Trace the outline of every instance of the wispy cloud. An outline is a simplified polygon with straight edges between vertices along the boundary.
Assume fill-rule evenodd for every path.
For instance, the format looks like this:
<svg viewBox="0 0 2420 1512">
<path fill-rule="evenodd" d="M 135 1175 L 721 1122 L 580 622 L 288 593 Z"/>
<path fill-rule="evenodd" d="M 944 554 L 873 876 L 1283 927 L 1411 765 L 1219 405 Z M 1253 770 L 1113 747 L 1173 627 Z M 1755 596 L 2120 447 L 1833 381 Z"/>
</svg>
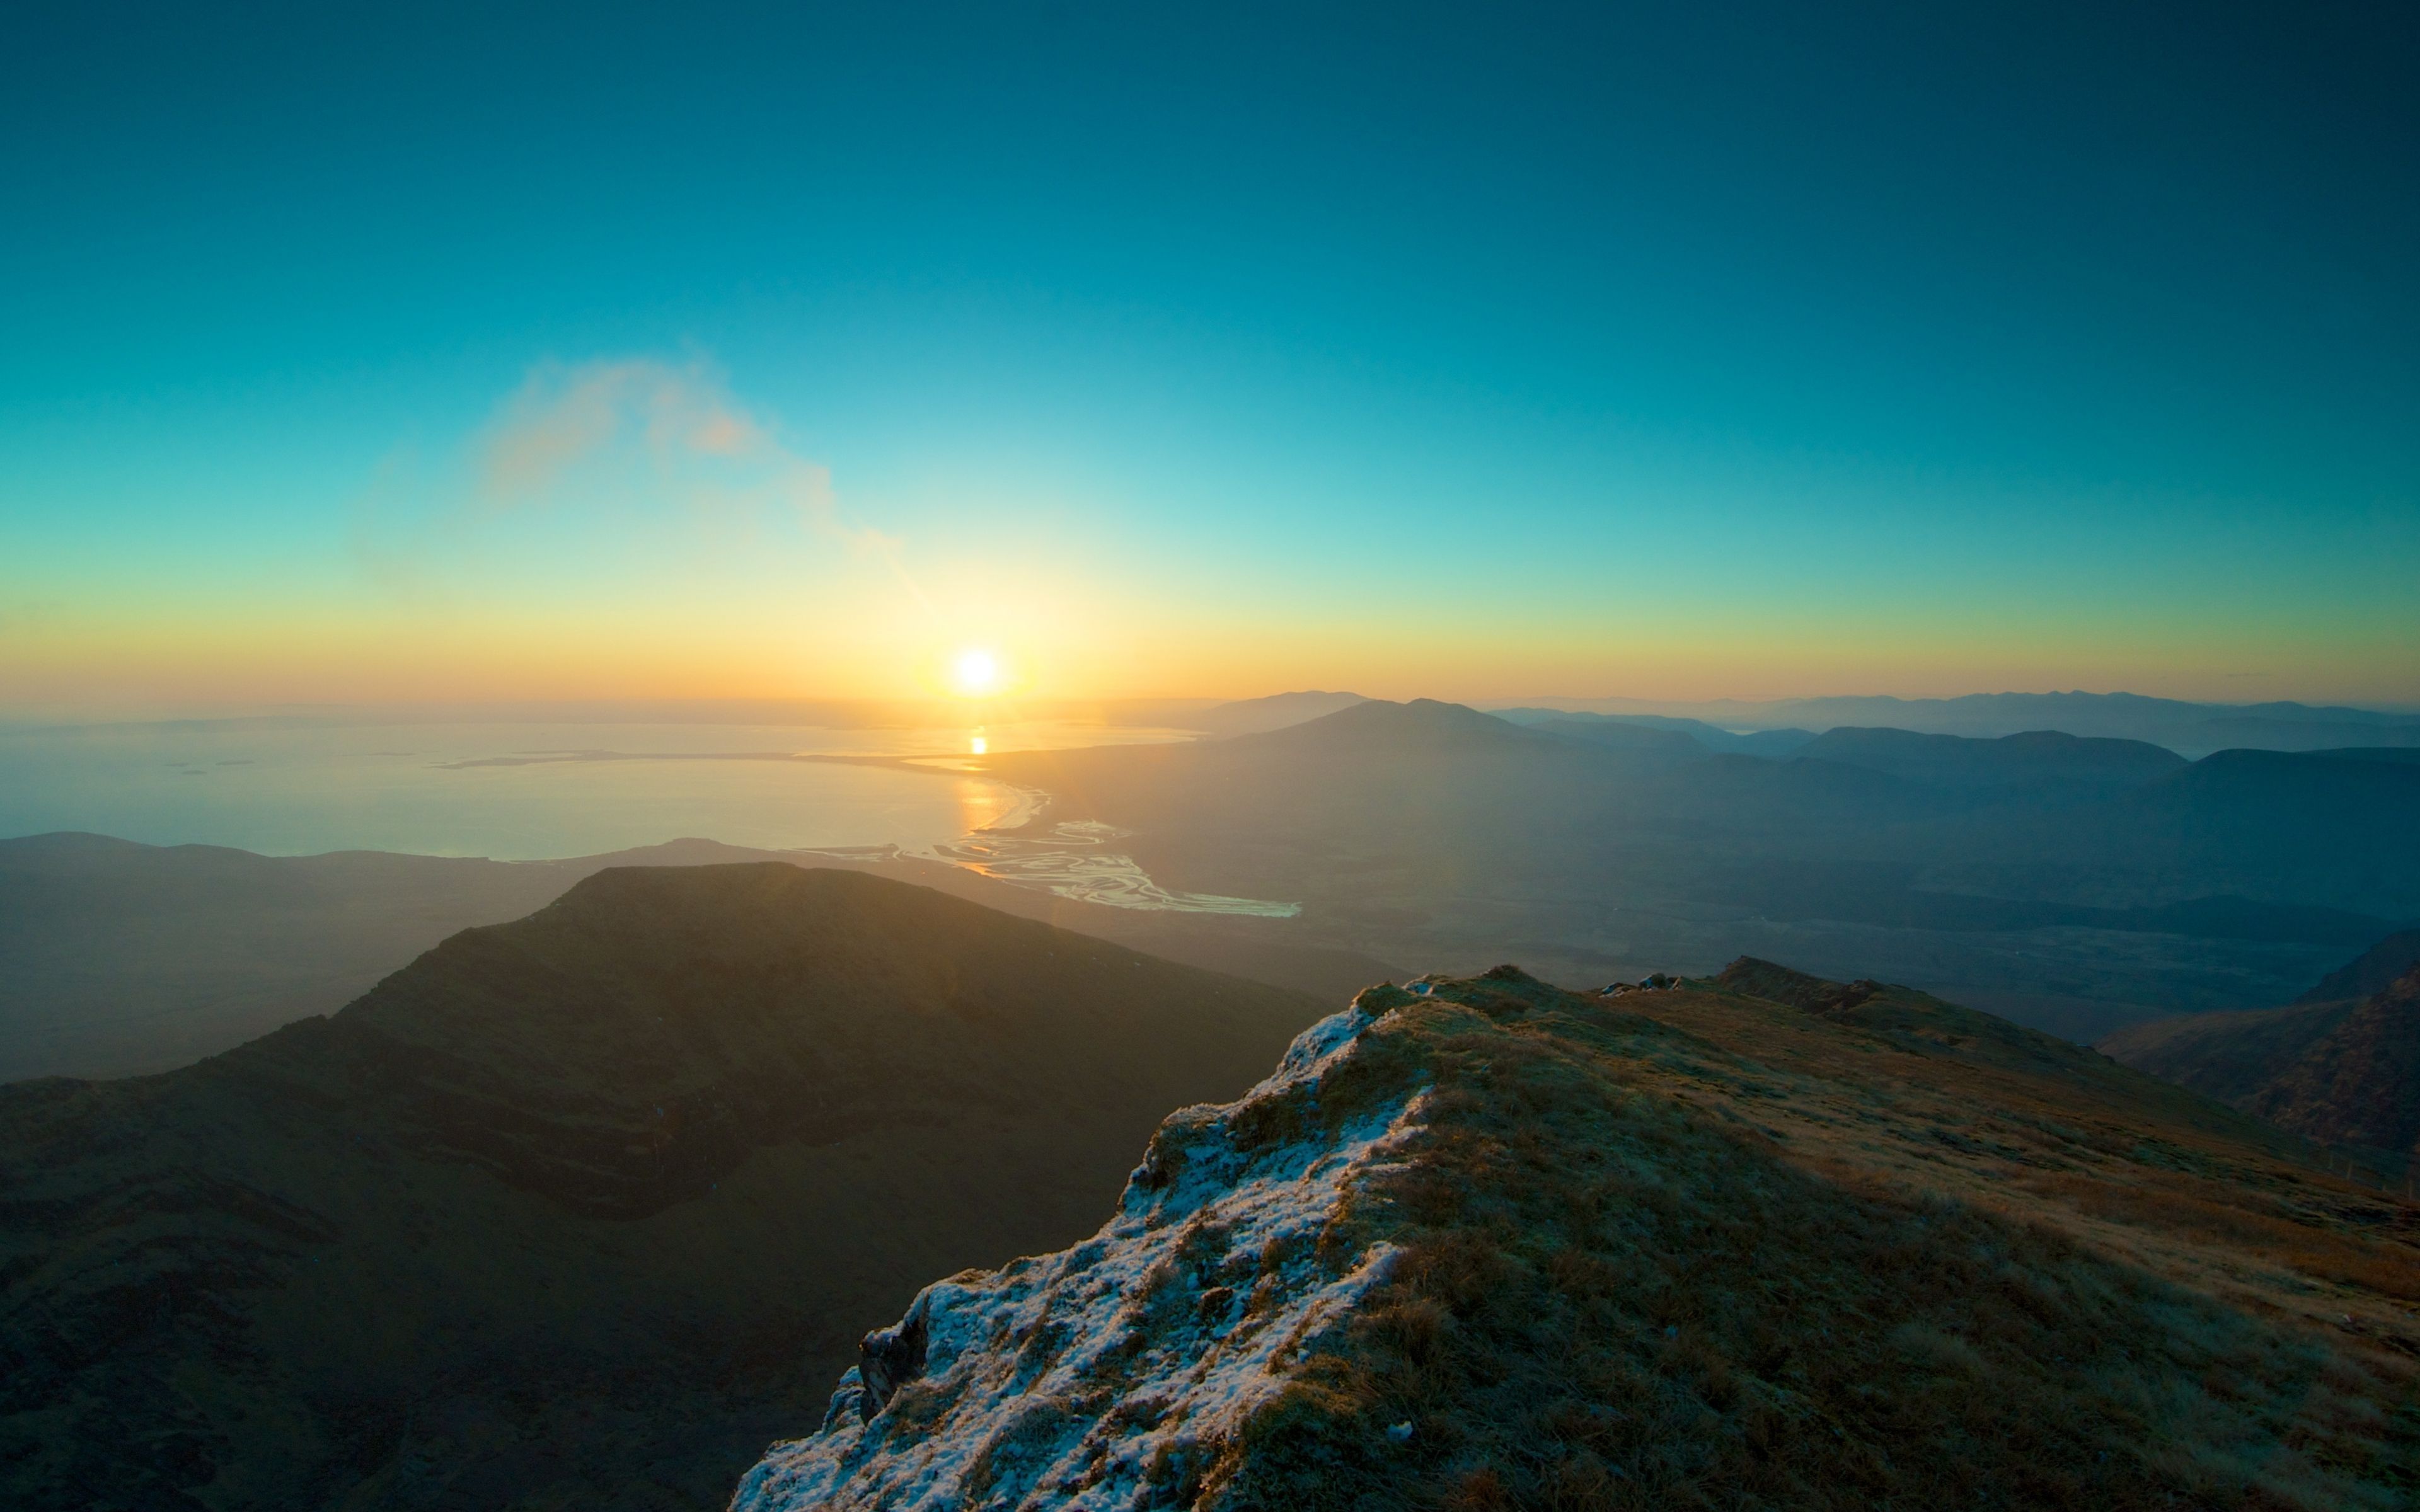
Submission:
<svg viewBox="0 0 2420 1512">
<path fill-rule="evenodd" d="M 877 558 L 920 604 L 929 605 L 904 568 L 899 539 L 844 514 L 826 467 L 791 450 L 770 426 L 737 403 L 718 373 L 703 363 L 680 364 L 641 358 L 536 365 L 499 406 L 469 448 L 468 468 L 449 503 L 423 516 L 413 543 L 399 547 L 378 528 L 396 487 L 390 465 L 356 512 L 356 554 L 372 579 L 393 588 L 426 580 L 428 559 L 444 544 L 466 549 L 485 519 L 524 510 L 588 510 L 613 501 L 650 513 L 671 510 L 744 531 L 785 519 L 855 555 Z"/>
<path fill-rule="evenodd" d="M 677 366 L 644 359 L 537 367 L 501 407 L 478 452 L 480 497 L 489 507 L 509 508 L 550 501 L 589 464 L 636 446 L 645 455 L 659 487 L 683 503 L 697 507 L 777 506 L 792 511 L 813 532 L 857 549 L 894 555 L 898 540 L 842 516 L 826 467 L 796 455 L 735 402 L 720 379 L 702 365 Z"/>
</svg>

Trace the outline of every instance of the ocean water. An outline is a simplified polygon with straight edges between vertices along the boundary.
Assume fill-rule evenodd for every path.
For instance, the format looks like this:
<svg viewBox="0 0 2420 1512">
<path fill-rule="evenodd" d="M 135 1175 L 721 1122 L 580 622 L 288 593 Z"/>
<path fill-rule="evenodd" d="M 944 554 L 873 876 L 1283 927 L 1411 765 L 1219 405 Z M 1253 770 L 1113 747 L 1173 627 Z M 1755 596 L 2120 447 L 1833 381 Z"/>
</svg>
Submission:
<svg viewBox="0 0 2420 1512">
<path fill-rule="evenodd" d="M 0 730 L 0 837 L 80 829 L 153 844 L 209 843 L 284 856 L 362 849 L 524 860 L 585 856 L 693 836 L 766 849 L 893 846 L 925 856 L 1025 816 L 1027 795 L 960 767 L 970 753 L 1178 739 L 1182 732 L 1061 722 L 938 729 L 861 729 L 705 724 L 380 724 L 216 721 Z M 1183 907 L 1139 894 L 1137 904 Z"/>
</svg>

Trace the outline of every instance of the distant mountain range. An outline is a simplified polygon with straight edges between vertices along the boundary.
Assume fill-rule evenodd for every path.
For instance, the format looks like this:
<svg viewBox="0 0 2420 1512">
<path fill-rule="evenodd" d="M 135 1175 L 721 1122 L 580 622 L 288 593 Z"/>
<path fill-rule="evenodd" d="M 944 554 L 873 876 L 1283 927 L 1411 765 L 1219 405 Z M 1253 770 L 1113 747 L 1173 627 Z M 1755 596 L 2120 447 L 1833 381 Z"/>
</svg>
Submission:
<svg viewBox="0 0 2420 1512">
<path fill-rule="evenodd" d="M 1089 1228 L 1170 1108 L 1240 1093 L 1320 1010 L 1312 1001 L 868 875 L 763 864 L 600 872 L 525 920 L 457 933 L 350 1005 L 170 1074 L 101 1083 L 43 1079 L 0 1087 L 0 1505 L 178 1512 L 250 1507 L 699 1508 L 719 1505 L 765 1443 L 814 1415 L 868 1321 L 899 1311 L 923 1278 L 1064 1245 Z"/>
<path fill-rule="evenodd" d="M 2226 751 L 2191 764 L 2154 743 L 2037 732 L 1986 739 L 1849 726 L 1738 735 L 1682 719 L 1523 714 L 1524 725 L 1455 705 L 1307 692 L 1210 711 L 1233 734 L 1175 746 L 993 757 L 994 773 L 1055 795 L 1037 835 L 1066 819 L 1099 817 L 1133 834 L 1114 840 L 1172 888 L 1303 903 L 1298 919 L 1218 918 L 1079 903 L 931 861 L 758 852 L 691 840 L 624 854 L 534 864 L 372 854 L 272 858 L 210 847 L 147 847 L 76 834 L 0 841 L 0 1081 L 42 1073 L 120 1074 L 181 1065 L 310 1013 L 332 1011 L 457 929 L 517 918 L 608 865 L 779 860 L 875 871 L 1179 960 L 1332 998 L 1412 959 L 1475 969 L 1510 941 L 1562 980 L 1584 981 L 1675 964 L 1698 969 L 1745 951 L 1910 980 L 2084 1041 L 2179 1011 L 2260 1009 L 2289 999 L 2347 953 L 2420 918 L 2420 767 L 2414 748 L 2373 746 L 2326 752 Z"/>
<path fill-rule="evenodd" d="M 2279 702 L 2239 705 L 2202 703 L 2122 693 L 2076 692 L 1978 694 L 1955 698 L 1829 697 L 1766 702 L 1719 701 L 1694 703 L 1621 699 L 1525 701 L 1517 706 L 1524 716 L 1550 710 L 1605 716 L 1682 717 L 1730 731 L 1800 729 L 1820 732 L 1840 727 L 1881 728 L 1985 738 L 2040 731 L 2158 744 L 2193 759 L 2226 748 L 2304 750 L 2354 747 L 2420 747 L 2420 714 Z"/>
<path fill-rule="evenodd" d="M 2420 713 L 2275 702 L 2242 705 L 2192 702 L 2124 693 L 1981 693 L 1947 699 L 1840 696 L 1776 701 L 1658 702 L 1618 698 L 1542 700 L 1479 706 L 1513 723 L 1552 725 L 1562 733 L 1608 742 L 1621 739 L 1622 728 L 1688 733 L 1708 750 L 1785 758 L 1823 733 L 1846 728 L 1989 739 L 2043 732 L 2155 745 L 2192 759 L 2232 748 L 2300 751 L 2352 748 L 2420 748 Z M 1224 705 L 1183 719 L 1187 725 L 1225 734 L 1253 733 L 1321 717 L 1359 699 L 1351 694 L 1293 693 Z"/>
<path fill-rule="evenodd" d="M 1279 731 L 1192 745 L 1011 754 L 990 762 L 993 773 L 1053 795 L 1043 824 L 1092 818 L 1135 832 L 1123 841 L 1164 884 L 1207 892 L 1301 900 L 1306 933 L 1384 959 L 1453 958 L 1511 937 L 1569 980 L 1753 950 L 1831 962 L 1877 959 L 1935 989 L 1981 995 L 1994 1008 L 2086 1040 L 2180 1009 L 2249 1008 L 2288 998 L 2354 946 L 2375 941 L 2420 914 L 2420 767 L 2391 753 L 2226 751 L 2192 763 L 2150 743 L 2038 733 L 1990 740 L 1838 728 L 1782 760 L 1705 749 L 1688 732 L 1552 721 L 1520 725 L 1455 704 L 1368 701 Z"/>
</svg>

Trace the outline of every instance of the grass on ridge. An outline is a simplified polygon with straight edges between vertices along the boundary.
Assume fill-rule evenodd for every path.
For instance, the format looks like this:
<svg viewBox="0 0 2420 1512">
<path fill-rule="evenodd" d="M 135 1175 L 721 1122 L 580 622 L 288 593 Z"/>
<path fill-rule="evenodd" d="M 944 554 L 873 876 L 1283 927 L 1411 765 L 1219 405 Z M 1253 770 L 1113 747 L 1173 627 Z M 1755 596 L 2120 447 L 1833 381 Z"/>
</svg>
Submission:
<svg viewBox="0 0 2420 1512">
<path fill-rule="evenodd" d="M 2420 1249 L 2359 1211 L 2224 1132 L 2238 1126 L 2055 1052 L 1967 1042 L 1973 1026 L 1906 993 L 1875 1006 L 1887 1028 L 1863 1028 L 1735 993 L 1654 994 L 1652 1018 L 1499 971 L 1474 981 L 1436 983 L 1432 997 L 1379 989 L 1396 1013 L 1371 1033 L 1357 1078 L 1433 1082 L 1433 1119 L 1406 1165 L 1346 1215 L 1357 1243 L 1383 1237 L 1406 1247 L 1400 1268 L 1340 1338 L 1299 1364 L 1286 1394 L 1204 1477 L 1204 1505 L 1279 1508 L 2069 1507 L 2387 1508 L 2420 1494 L 2410 1305 Z M 2293 1308 L 2360 1306 L 2362 1322 L 2328 1333 Z"/>
</svg>

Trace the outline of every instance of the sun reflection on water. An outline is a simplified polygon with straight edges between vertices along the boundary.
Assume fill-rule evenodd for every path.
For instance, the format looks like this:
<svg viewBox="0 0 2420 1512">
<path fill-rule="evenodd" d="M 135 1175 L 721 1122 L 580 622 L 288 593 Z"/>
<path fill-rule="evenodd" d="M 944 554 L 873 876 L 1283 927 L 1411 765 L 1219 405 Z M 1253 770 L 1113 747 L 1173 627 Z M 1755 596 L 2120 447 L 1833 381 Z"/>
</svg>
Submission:
<svg viewBox="0 0 2420 1512">
<path fill-rule="evenodd" d="M 1023 795 L 998 783 L 972 778 L 961 778 L 953 783 L 962 833 L 971 835 L 1016 819 L 1024 800 Z"/>
</svg>

